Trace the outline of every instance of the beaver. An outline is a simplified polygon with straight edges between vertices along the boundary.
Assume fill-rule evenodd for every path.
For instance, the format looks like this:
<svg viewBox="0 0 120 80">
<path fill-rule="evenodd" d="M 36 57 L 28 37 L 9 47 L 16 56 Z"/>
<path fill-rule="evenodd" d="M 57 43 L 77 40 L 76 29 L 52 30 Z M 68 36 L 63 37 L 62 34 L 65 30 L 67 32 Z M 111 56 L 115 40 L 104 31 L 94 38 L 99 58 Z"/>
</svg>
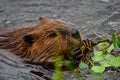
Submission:
<svg viewBox="0 0 120 80">
<path fill-rule="evenodd" d="M 14 30 L 14 31 L 3 34 L 0 35 L 0 48 L 9 50 L 10 51 L 15 54 L 20 56 L 21 57 L 25 59 L 23 60 L 30 60 L 28 61 L 34 62 L 41 63 L 41 62 L 45 64 L 49 63 L 53 63 L 55 62 L 54 57 L 60 55 L 58 56 L 63 56 L 63 58 L 67 59 L 69 55 L 70 57 L 71 50 L 72 50 L 79 45 L 80 45 L 81 41 L 81 36 L 78 30 L 77 30 L 70 25 L 63 21 L 59 20 L 52 20 L 45 18 L 39 18 L 39 23 L 37 25 L 29 27 L 25 27 L 20 29 Z"/>
</svg>

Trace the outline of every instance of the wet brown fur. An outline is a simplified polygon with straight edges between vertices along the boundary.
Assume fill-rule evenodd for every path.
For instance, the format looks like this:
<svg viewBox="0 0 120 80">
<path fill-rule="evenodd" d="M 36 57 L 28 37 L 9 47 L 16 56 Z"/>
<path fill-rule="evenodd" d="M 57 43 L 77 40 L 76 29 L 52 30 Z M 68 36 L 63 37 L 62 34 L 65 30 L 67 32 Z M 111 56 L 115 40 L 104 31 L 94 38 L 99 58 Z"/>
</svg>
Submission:
<svg viewBox="0 0 120 80">
<path fill-rule="evenodd" d="M 74 29 L 64 22 L 59 20 L 50 20 L 45 18 L 41 18 L 39 23 L 36 26 L 23 28 L 16 30 L 15 31 L 0 35 L 0 48 L 6 49 L 9 50 L 15 54 L 20 56 L 26 59 L 28 59 L 34 62 L 54 62 L 53 57 L 53 56 L 60 55 L 65 56 L 63 57 L 69 56 L 70 51 L 79 44 L 80 44 L 81 40 L 81 36 L 77 37 L 77 38 L 73 36 L 77 30 Z M 28 34 L 28 42 L 31 41 L 33 42 L 31 44 L 27 43 L 24 39 L 25 35 L 26 37 Z"/>
</svg>

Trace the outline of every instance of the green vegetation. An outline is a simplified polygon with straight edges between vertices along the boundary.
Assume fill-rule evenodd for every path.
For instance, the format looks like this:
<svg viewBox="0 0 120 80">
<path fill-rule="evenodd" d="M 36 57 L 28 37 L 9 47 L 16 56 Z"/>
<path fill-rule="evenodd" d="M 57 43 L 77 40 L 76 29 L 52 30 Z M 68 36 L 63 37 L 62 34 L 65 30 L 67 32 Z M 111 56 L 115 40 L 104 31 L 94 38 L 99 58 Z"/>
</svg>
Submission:
<svg viewBox="0 0 120 80">
<path fill-rule="evenodd" d="M 113 34 L 112 36 L 112 40 L 114 47 L 118 47 L 116 46 L 120 47 L 120 35 L 116 34 Z"/>
<path fill-rule="evenodd" d="M 118 54 L 117 56 L 116 55 L 111 54 L 113 50 L 116 48 L 120 48 L 120 34 L 119 35 L 118 34 L 113 34 L 112 37 L 111 41 L 113 42 L 111 44 L 106 42 L 102 42 L 97 45 L 97 48 L 94 47 L 93 49 L 93 56 L 91 57 L 91 59 L 89 59 L 91 65 L 87 64 L 88 63 L 82 62 L 81 60 L 79 65 L 79 67 L 82 70 L 82 69 L 87 69 L 91 71 L 91 76 L 88 76 L 89 77 L 89 80 L 98 80 L 98 76 L 99 76 L 99 80 L 104 80 L 102 79 L 102 75 L 101 74 L 106 70 L 106 68 L 108 68 L 108 67 L 113 67 L 116 68 L 117 71 L 120 71 L 119 68 L 120 67 L 120 56 L 119 55 L 120 55 L 120 53 L 117 53 Z M 53 77 L 53 80 L 63 80 L 62 71 L 60 70 L 60 67 L 57 68 L 57 65 L 61 65 L 59 64 L 60 61 L 57 61 L 57 63 L 55 65 L 56 67 L 55 73 Z M 81 80 L 81 76 L 80 73 L 76 72 L 76 74 L 75 75 L 77 76 L 78 80 Z M 92 76 L 92 74 L 96 74 Z M 94 76 L 98 74 L 98 76 Z M 99 76 L 100 74 L 101 76 Z M 95 79 L 92 79 L 95 78 Z M 88 53 L 89 54 L 89 53 Z M 79 75 L 79 76 L 78 75 Z"/>
<path fill-rule="evenodd" d="M 120 56 L 115 57 L 115 56 L 111 54 L 112 50 L 115 48 L 120 47 L 120 36 L 115 34 L 113 34 L 112 37 L 112 43 L 108 48 L 108 45 L 104 45 L 107 43 L 103 43 L 98 45 L 100 47 L 98 48 L 107 47 L 107 48 L 100 49 L 98 50 L 94 49 L 93 53 L 94 51 L 94 56 L 92 58 L 92 62 L 94 63 L 98 63 L 98 65 L 93 65 L 91 69 L 93 71 L 99 73 L 103 73 L 104 72 L 106 67 L 117 67 L 115 68 L 120 67 Z"/>
<path fill-rule="evenodd" d="M 63 57 L 61 56 L 56 56 L 55 61 L 56 61 L 55 64 L 55 72 L 52 78 L 52 80 L 63 80 L 63 77 L 61 69 Z"/>
<path fill-rule="evenodd" d="M 82 69 L 89 69 L 88 64 L 84 63 L 85 62 L 80 62 L 79 66 L 81 70 Z"/>
</svg>

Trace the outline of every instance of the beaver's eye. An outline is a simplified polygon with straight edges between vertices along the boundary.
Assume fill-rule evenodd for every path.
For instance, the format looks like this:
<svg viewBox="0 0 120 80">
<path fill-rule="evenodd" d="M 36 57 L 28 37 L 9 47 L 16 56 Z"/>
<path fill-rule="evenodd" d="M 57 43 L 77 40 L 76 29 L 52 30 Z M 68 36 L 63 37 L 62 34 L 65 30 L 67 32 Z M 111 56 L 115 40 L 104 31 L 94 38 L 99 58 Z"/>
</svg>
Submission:
<svg viewBox="0 0 120 80">
<path fill-rule="evenodd" d="M 57 36 L 57 34 L 56 33 L 52 33 L 48 36 L 52 38 L 53 38 Z"/>
<path fill-rule="evenodd" d="M 80 38 L 80 35 L 78 31 L 76 29 L 75 33 L 72 34 L 72 37 L 77 39 Z"/>
</svg>

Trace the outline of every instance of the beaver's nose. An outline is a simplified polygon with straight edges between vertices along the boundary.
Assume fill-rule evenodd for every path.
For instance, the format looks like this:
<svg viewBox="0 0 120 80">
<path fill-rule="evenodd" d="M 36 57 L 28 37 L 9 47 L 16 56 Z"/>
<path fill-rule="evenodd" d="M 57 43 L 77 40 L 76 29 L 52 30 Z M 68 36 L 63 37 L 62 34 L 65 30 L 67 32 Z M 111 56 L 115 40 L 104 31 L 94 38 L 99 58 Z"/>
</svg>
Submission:
<svg viewBox="0 0 120 80">
<path fill-rule="evenodd" d="M 62 37 L 65 38 L 69 35 L 69 32 L 67 31 L 60 31 Z"/>
<path fill-rule="evenodd" d="M 64 31 L 60 31 L 62 37 L 65 38 L 68 36 L 73 37 L 71 38 L 79 39 L 80 38 L 80 34 L 78 30 L 73 30 L 72 32 Z"/>
</svg>

